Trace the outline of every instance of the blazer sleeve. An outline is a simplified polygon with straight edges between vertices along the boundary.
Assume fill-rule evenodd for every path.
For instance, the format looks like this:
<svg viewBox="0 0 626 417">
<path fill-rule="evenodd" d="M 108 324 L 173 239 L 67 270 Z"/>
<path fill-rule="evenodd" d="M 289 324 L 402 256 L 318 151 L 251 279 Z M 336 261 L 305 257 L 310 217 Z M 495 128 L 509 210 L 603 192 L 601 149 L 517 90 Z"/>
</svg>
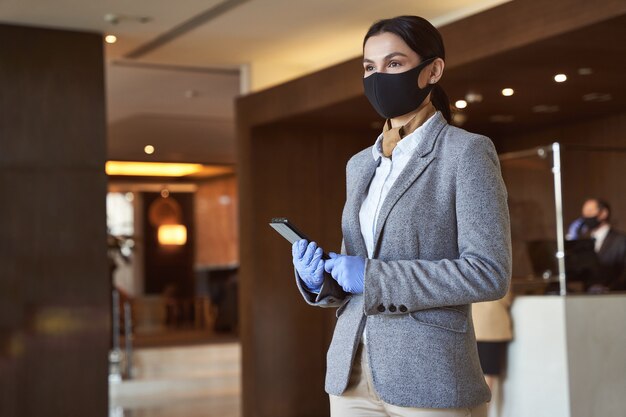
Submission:
<svg viewBox="0 0 626 417">
<path fill-rule="evenodd" d="M 294 272 L 297 286 L 304 299 L 308 304 L 320 307 L 338 307 L 342 305 L 347 295 L 347 294 L 330 274 L 324 272 L 324 280 L 319 293 L 313 293 L 306 288 L 296 269 L 294 267 Z M 341 253 L 345 255 L 345 244 L 342 239 Z"/>
<path fill-rule="evenodd" d="M 364 307 L 366 315 L 391 314 L 387 308 L 381 313 L 378 309 L 380 305 L 387 306 L 392 304 L 405 307 L 396 311 L 413 311 L 446 306 L 462 305 L 504 298 L 510 284 L 511 266 L 511 249 L 510 226 L 506 192 L 496 151 L 490 139 L 482 136 L 469 137 L 459 157 L 456 176 L 456 207 L 458 259 L 381 261 L 376 259 L 366 259 L 364 294 L 365 303 Z"/>
</svg>

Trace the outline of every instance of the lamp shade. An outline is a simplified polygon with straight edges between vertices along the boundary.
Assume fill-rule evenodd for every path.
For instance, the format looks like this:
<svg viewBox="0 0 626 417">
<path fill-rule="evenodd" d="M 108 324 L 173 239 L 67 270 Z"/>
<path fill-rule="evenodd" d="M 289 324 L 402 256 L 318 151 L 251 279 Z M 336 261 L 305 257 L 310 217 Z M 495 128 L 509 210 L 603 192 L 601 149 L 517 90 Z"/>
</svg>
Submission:
<svg viewBox="0 0 626 417">
<path fill-rule="evenodd" d="M 179 246 L 184 245 L 187 241 L 187 229 L 184 225 L 178 224 L 166 224 L 158 226 L 158 241 L 160 245 L 172 245 Z"/>
</svg>

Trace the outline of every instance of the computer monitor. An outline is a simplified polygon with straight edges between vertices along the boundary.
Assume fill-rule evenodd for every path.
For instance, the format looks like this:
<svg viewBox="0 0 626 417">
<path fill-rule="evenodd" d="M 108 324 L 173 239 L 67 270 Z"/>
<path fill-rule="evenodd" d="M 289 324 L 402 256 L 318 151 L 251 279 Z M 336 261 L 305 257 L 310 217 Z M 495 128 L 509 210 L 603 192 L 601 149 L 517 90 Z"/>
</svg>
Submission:
<svg viewBox="0 0 626 417">
<path fill-rule="evenodd" d="M 594 239 L 565 240 L 565 269 L 567 282 L 582 282 L 586 289 L 597 280 L 599 271 L 599 264 L 597 255 L 594 249 Z M 557 244 L 555 240 L 534 240 L 527 242 L 527 249 L 531 263 L 534 275 L 546 279 L 558 275 L 558 262 L 556 257 L 557 249 Z"/>
</svg>

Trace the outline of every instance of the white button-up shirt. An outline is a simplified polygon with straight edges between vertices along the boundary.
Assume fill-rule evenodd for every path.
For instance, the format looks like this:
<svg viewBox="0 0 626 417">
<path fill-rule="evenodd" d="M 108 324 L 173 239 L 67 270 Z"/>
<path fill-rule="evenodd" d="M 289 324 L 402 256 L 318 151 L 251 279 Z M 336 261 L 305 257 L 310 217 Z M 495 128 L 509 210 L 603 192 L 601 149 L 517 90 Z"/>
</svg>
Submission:
<svg viewBox="0 0 626 417">
<path fill-rule="evenodd" d="M 601 226 L 591 233 L 591 237 L 595 239 L 594 247 L 595 251 L 595 252 L 599 252 L 610 230 L 610 226 L 607 224 Z"/>
<path fill-rule="evenodd" d="M 374 250 L 374 236 L 381 207 L 389 191 L 408 163 L 421 139 L 426 126 L 434 120 L 432 116 L 414 131 L 400 140 L 392 152 L 392 158 L 385 157 L 382 152 L 382 145 L 383 135 L 381 134 L 377 139 L 372 149 L 372 155 L 375 160 L 380 161 L 369 187 L 367 195 L 360 209 L 359 216 L 361 231 L 367 250 L 368 258 L 372 258 Z"/>
<path fill-rule="evenodd" d="M 383 133 L 378 137 L 372 149 L 373 159 L 380 162 L 368 189 L 368 193 L 361 206 L 359 216 L 361 232 L 365 242 L 368 258 L 372 259 L 374 248 L 374 236 L 381 207 L 389 191 L 408 163 L 421 139 L 426 126 L 434 120 L 432 116 L 422 125 L 399 141 L 393 150 L 391 158 L 385 157 L 382 152 Z M 366 343 L 367 333 L 364 327 L 362 342 Z"/>
</svg>

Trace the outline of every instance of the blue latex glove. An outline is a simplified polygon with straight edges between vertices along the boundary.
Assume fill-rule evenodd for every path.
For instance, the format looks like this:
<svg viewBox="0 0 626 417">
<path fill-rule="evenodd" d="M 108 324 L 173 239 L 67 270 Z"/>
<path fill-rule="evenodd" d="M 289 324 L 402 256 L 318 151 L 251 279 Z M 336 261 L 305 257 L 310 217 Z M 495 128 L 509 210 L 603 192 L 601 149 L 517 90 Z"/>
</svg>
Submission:
<svg viewBox="0 0 626 417">
<path fill-rule="evenodd" d="M 356 294 L 363 293 L 364 285 L 365 259 L 359 256 L 354 256 L 340 255 L 332 252 L 329 253 L 330 259 L 325 262 L 325 269 L 339 284 L 345 292 Z"/>
<path fill-rule="evenodd" d="M 573 240 L 578 239 L 581 235 L 583 231 L 583 228 L 585 219 L 582 216 L 571 223 L 567 232 L 566 237 L 567 240 Z"/>
<path fill-rule="evenodd" d="M 293 263 L 301 279 L 308 290 L 315 293 L 319 293 L 324 279 L 324 260 L 322 260 L 323 250 L 314 242 L 309 243 L 303 239 L 295 242 L 292 246 Z"/>
</svg>

